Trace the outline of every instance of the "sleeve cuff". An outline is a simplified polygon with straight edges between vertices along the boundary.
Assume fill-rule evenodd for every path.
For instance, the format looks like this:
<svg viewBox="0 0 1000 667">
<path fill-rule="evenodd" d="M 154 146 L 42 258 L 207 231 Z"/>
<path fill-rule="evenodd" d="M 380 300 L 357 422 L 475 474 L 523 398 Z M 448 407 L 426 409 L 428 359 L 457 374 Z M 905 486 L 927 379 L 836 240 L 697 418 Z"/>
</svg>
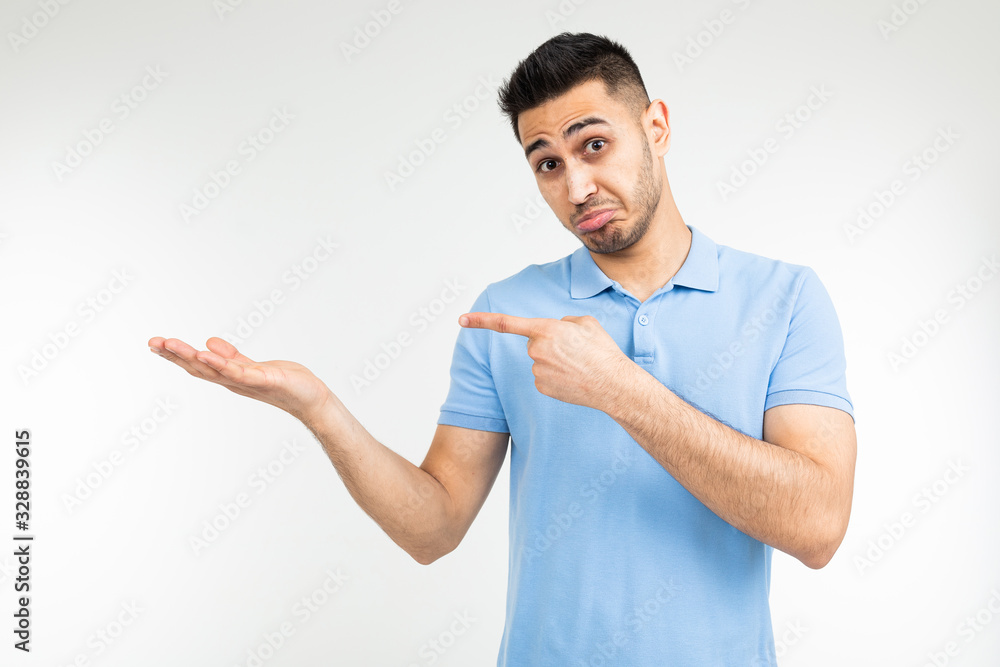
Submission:
<svg viewBox="0 0 1000 667">
<path fill-rule="evenodd" d="M 772 393 L 767 396 L 764 407 L 764 411 L 776 406 L 788 404 L 808 404 L 836 408 L 848 413 L 854 421 L 853 406 L 850 401 L 838 395 L 825 392 L 810 390 L 785 390 Z"/>
<path fill-rule="evenodd" d="M 509 429 L 508 425 L 505 419 L 501 419 L 467 414 L 448 410 L 441 410 L 437 423 L 479 430 L 508 433 Z"/>
</svg>

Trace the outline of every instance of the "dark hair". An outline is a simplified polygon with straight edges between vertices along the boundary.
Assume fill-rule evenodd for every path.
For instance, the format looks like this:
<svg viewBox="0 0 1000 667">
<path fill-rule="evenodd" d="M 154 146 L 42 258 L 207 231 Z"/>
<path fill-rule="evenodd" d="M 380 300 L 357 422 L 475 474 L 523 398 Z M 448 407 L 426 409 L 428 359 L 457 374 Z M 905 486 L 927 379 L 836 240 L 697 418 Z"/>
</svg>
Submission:
<svg viewBox="0 0 1000 667">
<path fill-rule="evenodd" d="M 649 97 L 637 66 L 629 53 L 622 45 L 607 38 L 589 33 L 574 33 L 564 32 L 549 39 L 518 64 L 508 79 L 499 87 L 499 105 L 502 112 L 509 117 L 516 140 L 521 141 L 517 125 L 519 114 L 558 97 L 577 85 L 598 78 L 604 82 L 609 95 L 615 97 L 633 110 L 637 119 L 650 103 Z"/>
</svg>

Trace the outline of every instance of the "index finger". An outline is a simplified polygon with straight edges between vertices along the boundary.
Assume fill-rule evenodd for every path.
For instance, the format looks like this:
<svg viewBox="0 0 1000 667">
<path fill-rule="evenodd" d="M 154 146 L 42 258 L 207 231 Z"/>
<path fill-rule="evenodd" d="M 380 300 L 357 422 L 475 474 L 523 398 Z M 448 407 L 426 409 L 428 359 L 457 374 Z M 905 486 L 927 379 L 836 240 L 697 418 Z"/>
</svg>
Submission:
<svg viewBox="0 0 1000 667">
<path fill-rule="evenodd" d="M 472 312 L 460 316 L 459 322 L 463 327 L 488 329 L 502 333 L 511 333 L 529 337 L 539 333 L 549 318 L 527 318 L 500 313 L 484 312 Z"/>
</svg>

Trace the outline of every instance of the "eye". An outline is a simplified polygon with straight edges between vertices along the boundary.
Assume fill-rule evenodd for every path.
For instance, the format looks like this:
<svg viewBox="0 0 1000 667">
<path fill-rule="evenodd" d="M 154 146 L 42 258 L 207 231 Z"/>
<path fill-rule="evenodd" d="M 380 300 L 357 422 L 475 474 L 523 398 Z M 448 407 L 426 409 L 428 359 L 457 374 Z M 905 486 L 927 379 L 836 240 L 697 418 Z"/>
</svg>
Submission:
<svg viewBox="0 0 1000 667">
<path fill-rule="evenodd" d="M 557 160 L 553 159 L 546 159 L 541 161 L 536 169 L 537 172 L 542 173 L 548 173 L 556 168 Z M 592 146 L 596 146 L 596 150 L 586 151 L 589 153 L 602 152 L 608 140 L 600 139 L 591 139 L 584 144 L 585 148 Z M 548 164 L 552 164 L 551 168 L 545 168 Z"/>
<path fill-rule="evenodd" d="M 552 159 L 548 159 L 542 161 L 539 165 L 536 171 L 543 172 L 541 173 L 546 173 L 551 170 L 542 168 L 547 164 L 551 163 L 555 163 L 556 161 Z M 553 169 L 556 167 L 552 167 Z"/>
</svg>

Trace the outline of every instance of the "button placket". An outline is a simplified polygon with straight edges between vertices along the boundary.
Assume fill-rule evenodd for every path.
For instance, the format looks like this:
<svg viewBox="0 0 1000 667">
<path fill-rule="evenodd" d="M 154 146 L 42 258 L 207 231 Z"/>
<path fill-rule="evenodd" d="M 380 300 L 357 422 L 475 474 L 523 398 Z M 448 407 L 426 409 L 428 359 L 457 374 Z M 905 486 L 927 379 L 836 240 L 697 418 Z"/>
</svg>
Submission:
<svg viewBox="0 0 1000 667">
<path fill-rule="evenodd" d="M 648 310 L 648 299 L 645 303 L 641 304 L 637 311 L 633 327 L 633 335 L 635 343 L 635 357 L 637 362 L 648 362 L 652 360 L 653 356 L 653 335 L 652 327 L 648 326 L 651 320 L 646 311 Z"/>
<path fill-rule="evenodd" d="M 663 295 L 672 290 L 673 284 L 669 283 L 638 305 L 633 326 L 633 336 L 635 348 L 635 361 L 640 364 L 653 365 L 656 339 L 653 323 Z"/>
</svg>

